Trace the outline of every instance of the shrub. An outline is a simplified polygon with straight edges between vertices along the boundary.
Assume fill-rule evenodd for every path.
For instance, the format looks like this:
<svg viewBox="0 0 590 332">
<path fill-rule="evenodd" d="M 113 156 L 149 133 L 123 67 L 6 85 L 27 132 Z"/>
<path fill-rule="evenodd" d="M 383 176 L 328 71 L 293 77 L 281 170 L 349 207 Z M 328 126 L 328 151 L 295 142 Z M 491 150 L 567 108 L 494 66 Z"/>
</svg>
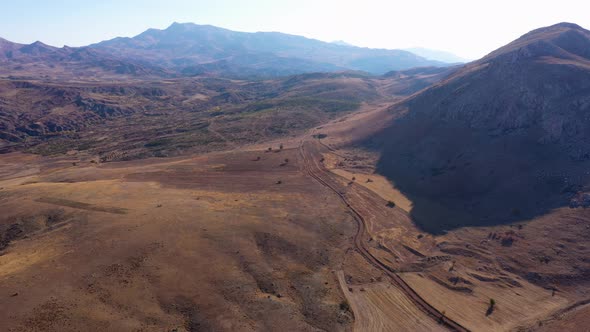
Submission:
<svg viewBox="0 0 590 332">
<path fill-rule="evenodd" d="M 496 302 L 493 298 L 490 298 L 489 305 L 489 306 L 486 312 L 486 316 L 488 316 L 492 314 L 495 308 Z"/>
<path fill-rule="evenodd" d="M 339 306 L 340 308 L 340 310 L 345 311 L 350 311 L 350 306 L 347 301 L 342 301 Z"/>
</svg>

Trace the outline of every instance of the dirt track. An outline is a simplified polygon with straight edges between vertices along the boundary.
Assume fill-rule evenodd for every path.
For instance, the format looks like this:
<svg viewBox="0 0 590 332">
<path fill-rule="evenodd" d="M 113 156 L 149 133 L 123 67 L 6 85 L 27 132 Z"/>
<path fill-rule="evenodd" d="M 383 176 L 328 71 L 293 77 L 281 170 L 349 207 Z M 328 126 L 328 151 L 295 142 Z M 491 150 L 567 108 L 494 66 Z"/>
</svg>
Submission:
<svg viewBox="0 0 590 332">
<path fill-rule="evenodd" d="M 392 283 L 405 293 L 406 296 L 418 307 L 434 319 L 454 331 L 469 331 L 458 323 L 448 318 L 435 308 L 428 303 L 419 295 L 400 277 L 395 272 L 392 268 L 373 255 L 365 245 L 364 239 L 365 239 L 367 226 L 364 218 L 343 193 L 338 182 L 333 179 L 334 175 L 326 170 L 320 162 L 321 156 L 321 150 L 326 148 L 315 141 L 308 138 L 301 141 L 299 148 L 302 159 L 302 166 L 304 171 L 323 185 L 335 192 L 350 210 L 358 224 L 357 232 L 354 237 L 355 246 L 358 251 L 369 263 L 385 273 L 390 279 Z"/>
</svg>

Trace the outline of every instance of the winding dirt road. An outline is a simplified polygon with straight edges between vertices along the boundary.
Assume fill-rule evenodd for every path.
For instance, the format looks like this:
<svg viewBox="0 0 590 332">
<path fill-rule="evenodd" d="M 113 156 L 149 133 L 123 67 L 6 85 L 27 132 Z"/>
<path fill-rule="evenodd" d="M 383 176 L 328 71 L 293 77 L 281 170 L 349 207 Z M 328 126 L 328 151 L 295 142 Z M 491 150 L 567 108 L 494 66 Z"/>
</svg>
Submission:
<svg viewBox="0 0 590 332">
<path fill-rule="evenodd" d="M 312 138 L 307 136 L 300 142 L 299 149 L 302 160 L 302 167 L 304 172 L 338 195 L 345 205 L 349 208 L 357 222 L 357 232 L 354 237 L 354 243 L 357 250 L 369 263 L 385 273 L 389 277 L 392 284 L 402 290 L 407 297 L 419 308 L 434 319 L 451 330 L 463 332 L 470 331 L 455 321 L 450 319 L 428 303 L 403 280 L 391 267 L 384 263 L 372 254 L 365 245 L 365 241 L 367 225 L 365 217 L 354 207 L 352 201 L 343 192 L 341 184 L 335 179 L 336 175 L 328 171 L 321 162 L 322 156 L 322 150 L 328 149 Z"/>
</svg>

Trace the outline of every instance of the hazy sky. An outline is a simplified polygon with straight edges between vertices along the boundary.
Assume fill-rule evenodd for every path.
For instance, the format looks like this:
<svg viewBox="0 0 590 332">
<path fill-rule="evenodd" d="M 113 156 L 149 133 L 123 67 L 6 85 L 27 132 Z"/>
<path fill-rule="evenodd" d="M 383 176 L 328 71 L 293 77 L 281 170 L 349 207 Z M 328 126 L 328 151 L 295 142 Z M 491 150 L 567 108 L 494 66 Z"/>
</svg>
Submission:
<svg viewBox="0 0 590 332">
<path fill-rule="evenodd" d="M 257 0 L 249 1 L 227 0 L 204 1 L 200 0 L 93 0 L 19 0 L 15 1 L 0 1 L 0 37 L 16 42 L 29 43 L 38 40 L 54 46 L 80 46 L 119 36 L 134 36 L 149 28 L 165 28 L 175 21 L 214 25 L 238 31 L 276 31 L 301 35 L 326 41 L 341 40 L 360 46 L 380 48 L 404 48 L 419 46 L 449 51 L 466 58 L 475 59 L 516 38 L 532 29 L 564 21 L 573 22 L 586 28 L 590 28 L 590 6 L 587 1 L 577 0 L 485 0 L 434 0 L 430 1 L 410 0 L 399 1 L 359 0 L 326 1 L 318 0 Z"/>
</svg>

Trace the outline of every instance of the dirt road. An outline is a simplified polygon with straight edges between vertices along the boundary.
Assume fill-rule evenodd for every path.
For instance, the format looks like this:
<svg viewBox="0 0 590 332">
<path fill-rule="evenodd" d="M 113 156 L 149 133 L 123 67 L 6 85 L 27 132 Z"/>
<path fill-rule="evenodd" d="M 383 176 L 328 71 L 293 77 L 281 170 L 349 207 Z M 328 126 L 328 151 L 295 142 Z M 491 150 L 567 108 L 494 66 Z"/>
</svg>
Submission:
<svg viewBox="0 0 590 332">
<path fill-rule="evenodd" d="M 310 137 L 302 139 L 299 148 L 302 160 L 302 167 L 304 172 L 309 175 L 320 183 L 333 191 L 351 211 L 357 223 L 357 232 L 354 237 L 354 244 L 359 253 L 371 264 L 385 273 L 394 285 L 404 292 L 409 299 L 418 307 L 430 316 L 451 330 L 456 331 L 468 331 L 465 327 L 447 317 L 428 303 L 420 296 L 400 277 L 395 272 L 391 267 L 380 260 L 369 251 L 365 244 L 367 226 L 365 217 L 359 211 L 357 205 L 363 206 L 371 202 L 361 201 L 357 202 L 348 198 L 344 193 L 343 189 L 339 181 L 335 179 L 336 175 L 328 171 L 323 165 L 321 161 L 322 155 L 322 150 L 328 150 L 322 145 Z"/>
</svg>

